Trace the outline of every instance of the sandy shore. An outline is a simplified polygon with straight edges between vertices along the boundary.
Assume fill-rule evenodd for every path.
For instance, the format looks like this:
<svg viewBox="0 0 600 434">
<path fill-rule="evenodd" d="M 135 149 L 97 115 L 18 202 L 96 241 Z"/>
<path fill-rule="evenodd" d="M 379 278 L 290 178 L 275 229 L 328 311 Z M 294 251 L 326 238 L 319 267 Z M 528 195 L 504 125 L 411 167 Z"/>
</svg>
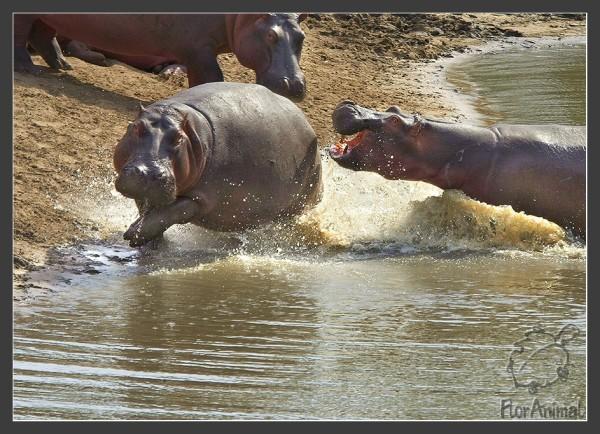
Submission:
<svg viewBox="0 0 600 434">
<path fill-rule="evenodd" d="M 27 272 L 44 266 L 48 259 L 48 250 L 58 246 L 120 235 L 115 229 L 103 226 L 102 218 L 86 217 L 73 211 L 79 199 L 102 192 L 108 195 L 113 186 L 112 153 L 114 145 L 136 113 L 138 102 L 146 104 L 168 96 L 186 87 L 182 77 L 163 81 L 154 76 L 117 63 L 107 69 L 72 59 L 74 70 L 66 72 L 45 72 L 37 76 L 18 73 L 14 75 L 14 207 L 15 213 L 14 254 L 15 300 L 25 300 L 34 293 L 28 290 Z M 462 53 L 474 54 L 495 44 L 499 47 L 510 38 L 585 36 L 587 22 L 579 16 L 558 16 L 546 14 L 445 14 L 404 16 L 359 14 L 336 17 L 330 15 L 312 16 L 301 25 L 307 34 L 301 64 L 308 81 L 309 95 L 299 106 L 305 111 L 323 147 L 336 138 L 330 124 L 331 111 L 341 99 L 349 98 L 367 106 L 384 108 L 397 103 L 403 110 L 443 118 L 460 120 L 474 115 L 444 80 L 444 72 L 451 59 L 459 59 Z M 227 54 L 220 59 L 227 81 L 254 82 L 253 72 L 239 65 L 233 56 Z M 38 56 L 33 62 L 45 65 Z"/>
</svg>

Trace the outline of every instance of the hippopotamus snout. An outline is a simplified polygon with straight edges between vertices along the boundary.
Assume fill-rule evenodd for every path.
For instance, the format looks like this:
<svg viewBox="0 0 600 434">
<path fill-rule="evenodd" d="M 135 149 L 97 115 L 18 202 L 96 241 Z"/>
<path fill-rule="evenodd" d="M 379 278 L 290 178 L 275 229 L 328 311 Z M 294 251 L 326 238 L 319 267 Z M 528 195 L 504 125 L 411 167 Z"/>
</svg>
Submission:
<svg viewBox="0 0 600 434">
<path fill-rule="evenodd" d="M 159 206 L 172 202 L 176 196 L 175 178 L 171 169 L 166 163 L 158 162 L 143 162 L 137 161 L 126 164 L 119 174 L 115 182 L 115 187 L 117 191 L 127 197 L 139 200 L 148 200 L 151 204 Z"/>
<path fill-rule="evenodd" d="M 293 77 L 284 76 L 276 79 L 272 79 L 256 80 L 261 84 L 276 93 L 286 97 L 293 101 L 298 102 L 304 99 L 306 92 L 306 85 L 304 75 L 297 75 Z"/>
<path fill-rule="evenodd" d="M 303 76 L 297 77 L 291 79 L 287 77 L 282 77 L 280 86 L 283 91 L 284 95 L 291 99 L 295 101 L 301 101 L 305 97 L 306 91 L 306 87 L 305 80 Z"/>
<path fill-rule="evenodd" d="M 353 101 L 346 100 L 339 103 L 332 115 L 333 124 L 336 131 L 345 135 L 350 135 L 362 130 L 368 129 L 375 130 L 381 127 L 383 119 L 375 112 L 356 105 Z"/>
</svg>

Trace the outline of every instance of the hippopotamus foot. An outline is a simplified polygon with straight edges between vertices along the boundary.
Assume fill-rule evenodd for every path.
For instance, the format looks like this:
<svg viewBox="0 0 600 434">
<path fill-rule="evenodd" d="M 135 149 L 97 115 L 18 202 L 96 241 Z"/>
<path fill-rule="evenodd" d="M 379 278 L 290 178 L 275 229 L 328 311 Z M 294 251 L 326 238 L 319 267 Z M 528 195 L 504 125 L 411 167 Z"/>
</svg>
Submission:
<svg viewBox="0 0 600 434">
<path fill-rule="evenodd" d="M 130 246 L 134 247 L 141 246 L 160 237 L 169 227 L 175 224 L 184 224 L 190 222 L 194 217 L 198 215 L 201 209 L 199 202 L 185 197 L 180 197 L 170 204 L 157 208 L 152 208 L 142 214 L 129 228 L 124 235 L 124 239 L 130 241 Z"/>
<path fill-rule="evenodd" d="M 39 74 L 47 70 L 47 68 L 36 65 L 32 62 L 31 58 L 26 48 L 19 48 L 15 47 L 14 52 L 14 72 L 22 72 L 34 74 Z"/>
<path fill-rule="evenodd" d="M 38 20 L 33 24 L 28 41 L 31 46 L 41 55 L 44 60 L 52 69 L 61 70 L 69 70 L 74 69 L 66 60 L 62 53 L 60 46 L 55 36 L 55 30 Z"/>
<path fill-rule="evenodd" d="M 86 62 L 94 64 L 100 66 L 106 67 L 110 66 L 109 62 L 105 55 L 99 52 L 91 50 L 87 45 L 79 41 L 72 40 L 67 43 L 63 45 L 65 53 L 72 56 L 80 59 Z"/>
<path fill-rule="evenodd" d="M 172 76 L 179 75 L 187 75 L 187 69 L 185 65 L 177 64 L 163 64 L 158 66 L 152 71 L 157 74 L 162 78 L 167 79 Z"/>
<path fill-rule="evenodd" d="M 46 57 L 42 56 L 46 61 L 52 69 L 59 70 L 72 70 L 73 68 L 67 61 L 63 55 L 62 54 L 62 53 L 55 57 L 48 56 Z"/>
</svg>

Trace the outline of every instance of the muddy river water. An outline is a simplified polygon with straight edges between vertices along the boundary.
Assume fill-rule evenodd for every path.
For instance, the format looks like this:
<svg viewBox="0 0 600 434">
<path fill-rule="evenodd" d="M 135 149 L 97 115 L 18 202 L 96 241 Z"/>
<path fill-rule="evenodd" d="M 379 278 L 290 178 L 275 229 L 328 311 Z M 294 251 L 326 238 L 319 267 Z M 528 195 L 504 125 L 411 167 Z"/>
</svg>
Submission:
<svg viewBox="0 0 600 434">
<path fill-rule="evenodd" d="M 582 244 L 562 238 L 553 225 L 500 208 L 491 208 L 420 183 L 389 182 L 373 174 L 348 172 L 325 160 L 326 195 L 319 207 L 293 224 L 281 224 L 239 234 L 219 234 L 192 227 L 172 228 L 158 249 L 133 250 L 125 246 L 118 236 L 136 216 L 132 204 L 101 188 L 90 203 L 76 201 L 76 211 L 95 216 L 107 234 L 95 243 L 66 247 L 54 253 L 56 265 L 33 275 L 31 279 L 53 291 L 14 309 L 14 418 L 22 419 L 498 419 L 521 406 L 530 406 L 536 397 L 542 406 L 579 406 L 580 416 L 586 412 L 586 251 Z M 575 44 L 482 55 L 450 68 L 450 80 L 468 93 L 486 122 L 562 123 L 580 125 L 585 123 L 585 45 Z M 533 381 L 551 383 L 533 393 L 514 384 L 508 360 L 520 358 L 512 366 L 520 385 Z M 549 333 L 530 333 L 523 354 L 510 354 L 516 343 L 537 326 Z M 568 373 L 557 381 L 557 366 L 562 365 L 568 354 Z M 567 325 L 571 336 L 556 336 Z"/>
</svg>

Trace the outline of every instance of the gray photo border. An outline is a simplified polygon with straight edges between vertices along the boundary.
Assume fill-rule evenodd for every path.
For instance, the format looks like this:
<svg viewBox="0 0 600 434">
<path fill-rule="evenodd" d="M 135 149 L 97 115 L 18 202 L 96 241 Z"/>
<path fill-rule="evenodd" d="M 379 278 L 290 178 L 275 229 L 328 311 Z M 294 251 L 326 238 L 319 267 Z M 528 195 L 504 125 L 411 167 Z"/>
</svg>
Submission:
<svg viewBox="0 0 600 434">
<path fill-rule="evenodd" d="M 180 0 L 161 1 L 151 0 L 128 2 L 109 0 L 94 3 L 71 0 L 55 0 L 50 3 L 38 0 L 2 1 L 3 36 L 1 42 L 5 60 L 2 70 L 2 99 L 8 107 L 1 119 L 2 142 L 0 164 L 0 187 L 5 206 L 1 207 L 0 220 L 5 235 L 2 252 L 2 287 L 6 295 L 3 305 L 2 326 L 5 331 L 2 335 L 2 397 L 0 406 L 3 432 L 81 433 L 88 430 L 104 432 L 108 429 L 120 432 L 161 433 L 170 431 L 185 432 L 197 432 L 201 429 L 217 432 L 239 431 L 260 433 L 310 429 L 324 432 L 334 430 L 376 430 L 382 432 L 395 432 L 407 428 L 409 432 L 430 430 L 434 428 L 478 432 L 483 429 L 502 432 L 509 430 L 545 431 L 588 430 L 595 419 L 595 397 L 591 385 L 596 377 L 594 369 L 588 369 L 588 422 L 528 422 L 528 424 L 508 427 L 498 422 L 310 422 L 303 426 L 301 422 L 172 422 L 12 422 L 12 176 L 12 13 L 41 11 L 58 12 L 257 12 L 274 11 L 321 12 L 527 12 L 588 12 L 588 77 L 597 77 L 595 36 L 596 15 L 590 10 L 594 3 L 584 0 L 529 2 L 515 0 L 493 1 L 448 1 L 422 0 L 418 2 L 402 2 L 390 0 L 372 0 L 367 2 L 352 0 L 328 2 L 309 0 L 298 2 L 283 0 L 277 2 L 232 0 L 199 3 Z M 587 261 L 589 266 L 596 257 L 591 241 L 595 236 L 595 231 L 589 223 L 596 207 L 593 201 L 588 201 Z M 593 168 L 597 153 L 593 145 L 588 156 L 588 198 L 592 197 L 597 173 Z M 587 100 L 595 102 L 598 85 L 588 79 Z M 587 104 L 588 119 L 597 119 L 595 104 Z M 595 323 L 593 315 L 588 315 L 588 343 Z M 587 271 L 588 287 L 595 288 L 596 275 Z M 595 291 L 588 291 L 588 313 L 594 305 Z M 588 123 L 589 138 L 595 135 L 594 123 Z M 592 347 L 588 345 L 588 368 L 590 365 Z M 566 428 L 562 423 L 573 424 Z"/>
</svg>

